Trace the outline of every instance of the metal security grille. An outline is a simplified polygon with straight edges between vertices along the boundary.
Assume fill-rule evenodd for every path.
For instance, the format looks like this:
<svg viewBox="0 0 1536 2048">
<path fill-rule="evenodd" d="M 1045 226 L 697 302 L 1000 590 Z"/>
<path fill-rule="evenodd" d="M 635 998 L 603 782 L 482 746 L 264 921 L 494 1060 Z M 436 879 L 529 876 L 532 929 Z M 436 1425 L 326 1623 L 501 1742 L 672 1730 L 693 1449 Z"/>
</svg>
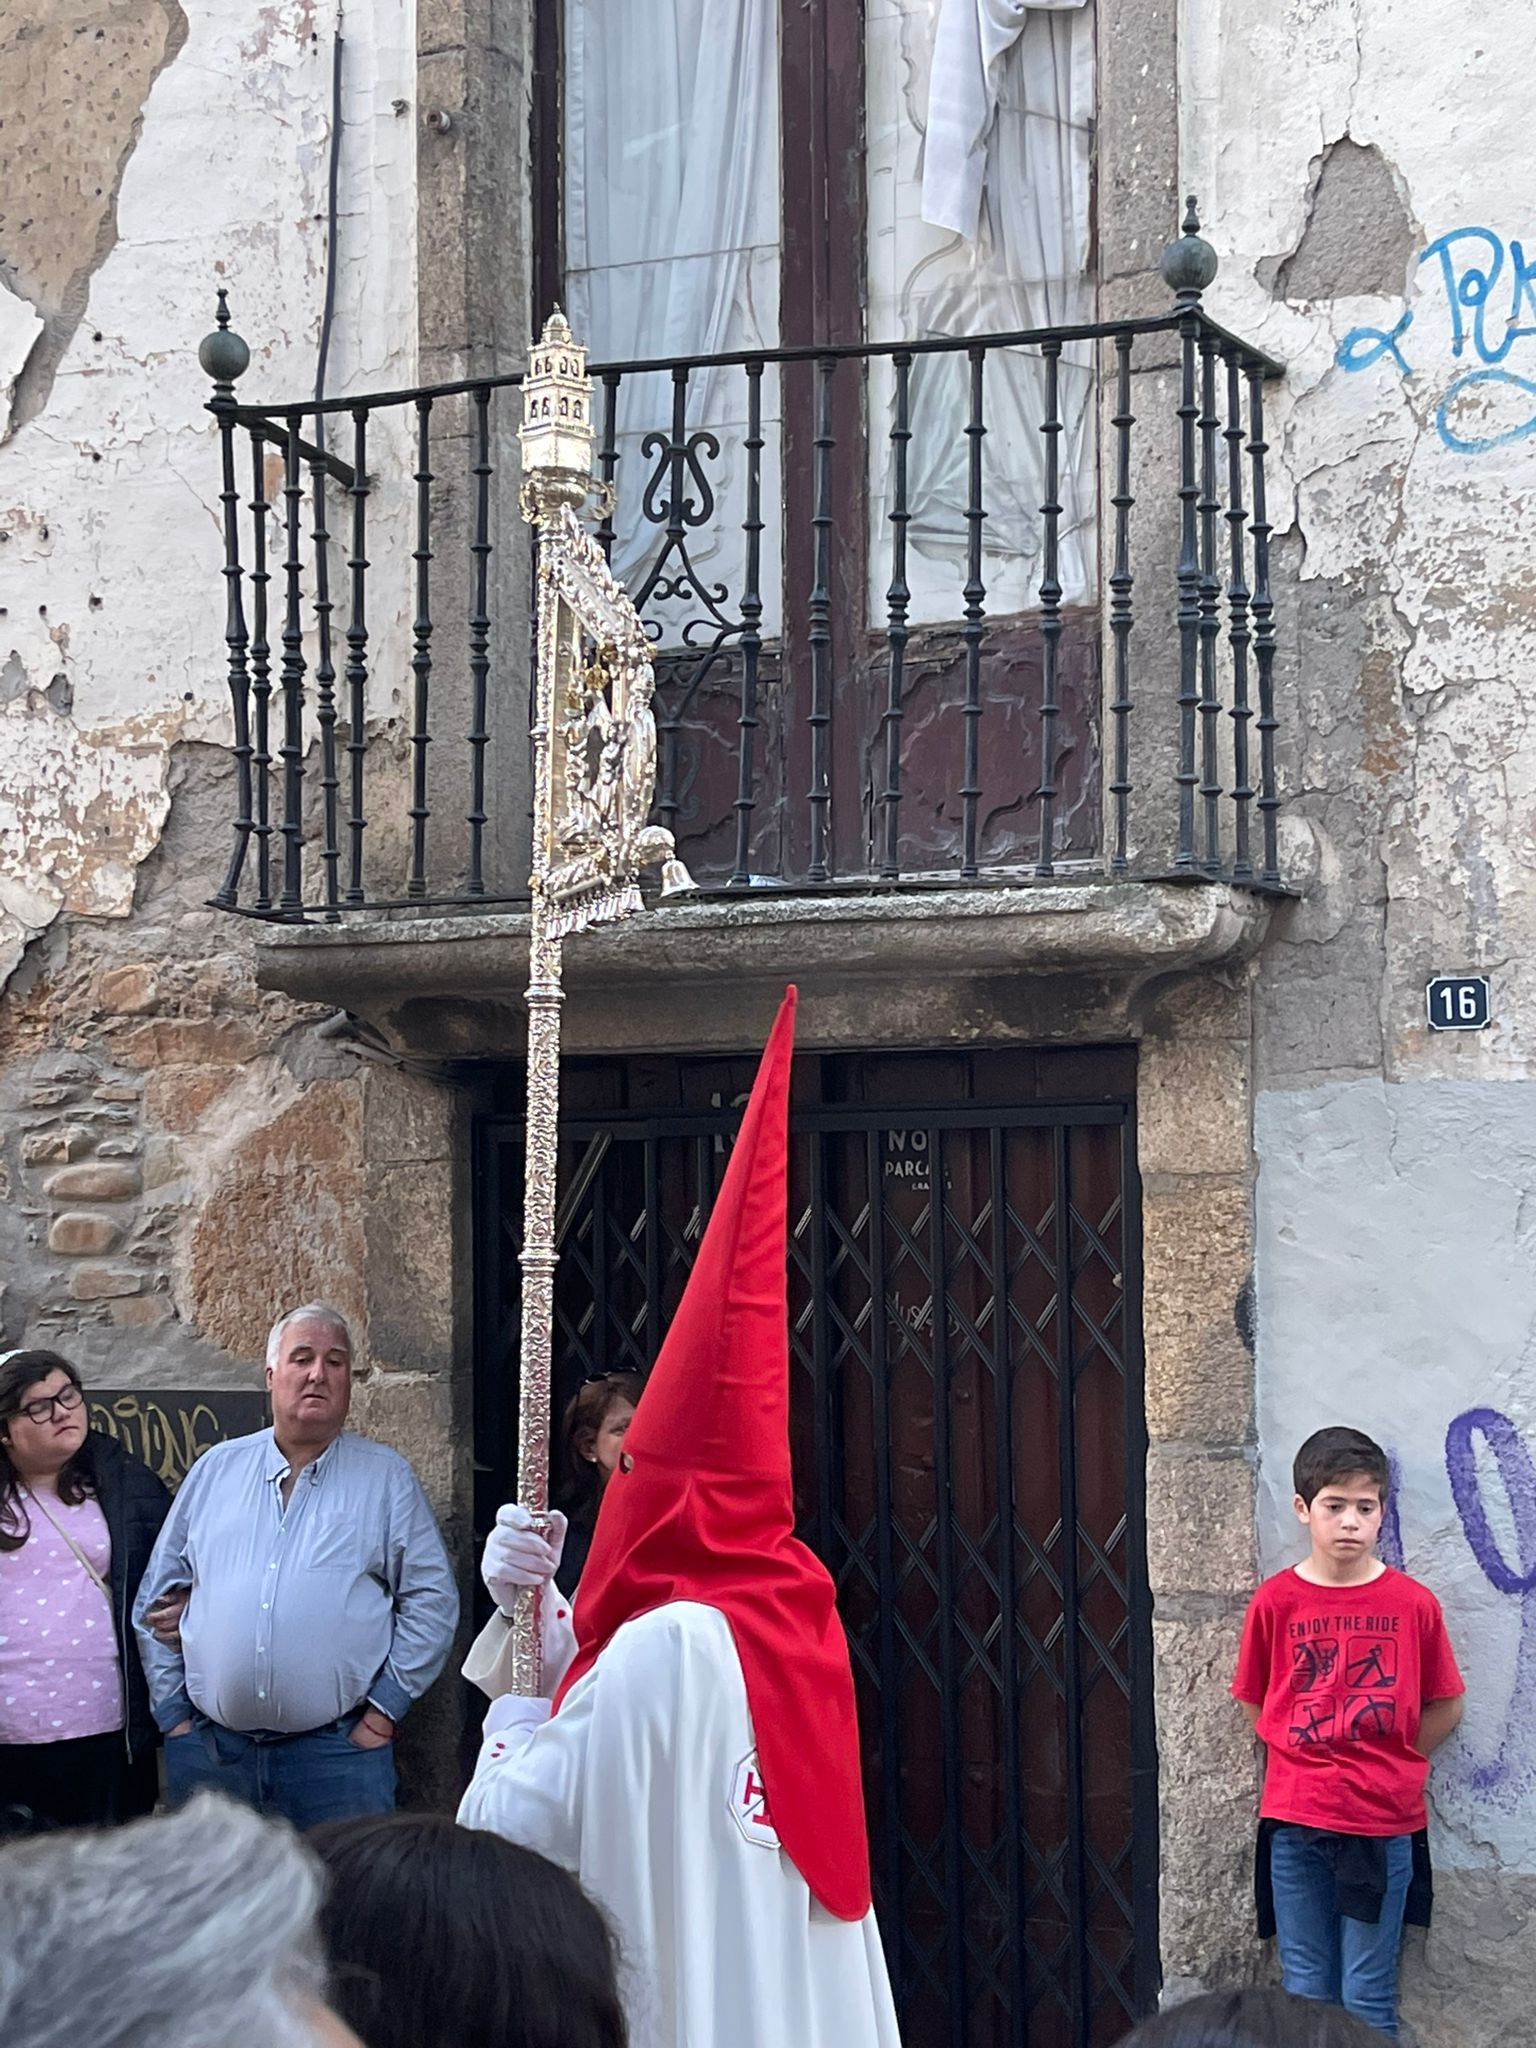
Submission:
<svg viewBox="0 0 1536 2048">
<path fill-rule="evenodd" d="M 1108 2048 L 1156 1998 L 1156 1779 L 1143 1530 L 1144 1429 L 1141 1406 L 1133 1165 L 1128 1103 L 819 1107 L 798 1114 L 792 1167 L 790 1280 L 796 1466 L 803 1533 L 833 1570 L 854 1652 L 876 1896 L 907 2048 Z M 679 1296 L 727 1158 L 739 1104 L 716 1092 L 718 1106 L 690 1113 L 577 1117 L 565 1125 L 564 1234 L 557 1306 L 557 1367 L 564 1396 L 589 1372 L 649 1364 Z M 481 1390 L 476 1412 L 486 1516 L 501 1497 L 514 1412 L 520 1131 L 499 1119 L 481 1127 Z"/>
</svg>

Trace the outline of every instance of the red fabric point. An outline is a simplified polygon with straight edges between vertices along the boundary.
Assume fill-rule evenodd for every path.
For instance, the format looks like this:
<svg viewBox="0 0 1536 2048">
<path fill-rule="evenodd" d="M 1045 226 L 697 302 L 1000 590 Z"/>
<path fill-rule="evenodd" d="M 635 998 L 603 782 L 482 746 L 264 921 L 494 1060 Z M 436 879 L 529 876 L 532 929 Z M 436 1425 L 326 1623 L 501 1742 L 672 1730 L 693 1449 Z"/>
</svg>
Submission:
<svg viewBox="0 0 1536 2048">
<path fill-rule="evenodd" d="M 854 1692 L 848 1649 L 829 1572 L 795 1536 L 789 1440 L 788 1243 L 788 1112 L 796 991 L 790 988 L 779 1011 L 689 1281 L 625 1440 L 631 1466 L 615 1472 L 604 1493 L 575 1611 L 578 1649 L 555 1704 L 591 1667 L 616 1630 L 642 1613 L 682 1600 L 713 1606 L 727 1617 L 740 1660 L 753 1721 L 760 1771 L 780 1841 L 818 1901 L 842 1919 L 861 1920 L 870 1906 L 870 1879 Z"/>
</svg>

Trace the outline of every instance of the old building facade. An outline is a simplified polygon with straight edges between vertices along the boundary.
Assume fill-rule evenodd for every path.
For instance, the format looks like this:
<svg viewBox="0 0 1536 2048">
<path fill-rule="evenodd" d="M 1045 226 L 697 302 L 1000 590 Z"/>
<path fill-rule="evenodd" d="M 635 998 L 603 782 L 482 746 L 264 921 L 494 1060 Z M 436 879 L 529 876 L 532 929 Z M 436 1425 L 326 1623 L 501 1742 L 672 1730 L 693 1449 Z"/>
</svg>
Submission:
<svg viewBox="0 0 1536 2048">
<path fill-rule="evenodd" d="M 294 1300 L 332 1298 L 365 1332 L 359 1418 L 412 1455 L 468 1569 L 474 1523 L 507 1480 L 515 1331 L 530 562 L 516 501 L 516 378 L 534 323 L 560 298 L 598 365 L 612 558 L 657 630 L 663 812 L 703 888 L 569 947 L 563 1374 L 647 1359 L 698 1230 L 756 1042 L 785 979 L 802 987 L 794 1297 L 806 1523 L 838 1572 L 857 1646 L 881 1897 L 911 2040 L 1105 2044 L 1153 1997 L 1262 1971 L 1247 1900 L 1255 1760 L 1225 1691 L 1245 1592 L 1290 1553 L 1287 1461 L 1301 1434 L 1337 1418 L 1378 1434 L 1402 1472 L 1391 1541 L 1442 1593 L 1473 1697 L 1436 1775 L 1437 1925 L 1408 1957 L 1407 2016 L 1428 2048 L 1502 2041 L 1532 2000 L 1536 1771 L 1531 1725 L 1533 1088 L 1529 546 L 1536 342 L 1524 209 L 1536 196 L 1512 112 L 1534 57 L 1517 0 L 1456 17 L 1438 0 L 817 2 L 667 0 L 388 0 L 378 9 L 42 0 L 2 48 L 6 178 L 0 200 L 0 1088 L 4 1343 L 57 1343 L 171 1472 L 217 1429 L 247 1426 L 266 1325 Z M 466 1708 L 446 1682 L 409 1731 L 415 1791 L 443 1797 Z M 1424 989 L 1443 973 L 1490 977 L 1487 1029 L 1431 1031 Z M 197 360 L 220 286 L 252 360 L 213 350 L 222 415 Z M 1158 273 L 1192 190 L 1218 270 L 1190 243 Z"/>
</svg>

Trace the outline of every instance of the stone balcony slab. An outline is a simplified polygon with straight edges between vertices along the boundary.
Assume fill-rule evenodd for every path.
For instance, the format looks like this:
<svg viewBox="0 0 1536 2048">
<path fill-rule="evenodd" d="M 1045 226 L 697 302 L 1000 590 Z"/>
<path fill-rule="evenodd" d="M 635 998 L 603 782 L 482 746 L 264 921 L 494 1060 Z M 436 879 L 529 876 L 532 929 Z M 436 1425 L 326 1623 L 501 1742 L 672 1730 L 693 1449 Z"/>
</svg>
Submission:
<svg viewBox="0 0 1536 2048">
<path fill-rule="evenodd" d="M 764 1019 L 788 980 L 801 988 L 800 1046 L 806 1049 L 947 1042 L 1110 1039 L 1134 1035 L 1136 998 L 1150 981 L 1239 962 L 1254 953 L 1266 929 L 1273 899 L 1222 883 L 1081 881 L 886 894 L 680 899 L 566 941 L 564 1043 L 569 1054 L 733 1050 L 757 1043 Z M 529 918 L 516 912 L 263 927 L 257 943 L 260 985 L 354 1014 L 399 1052 L 448 1061 L 517 1057 L 523 1044 Z"/>
</svg>

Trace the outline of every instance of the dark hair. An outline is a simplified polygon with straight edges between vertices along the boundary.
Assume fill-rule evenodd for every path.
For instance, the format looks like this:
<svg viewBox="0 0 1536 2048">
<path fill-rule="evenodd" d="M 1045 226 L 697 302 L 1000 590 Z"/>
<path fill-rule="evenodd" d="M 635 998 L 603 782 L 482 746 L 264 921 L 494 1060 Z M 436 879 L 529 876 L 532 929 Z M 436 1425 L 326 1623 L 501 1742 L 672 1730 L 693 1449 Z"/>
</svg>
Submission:
<svg viewBox="0 0 1536 2048">
<path fill-rule="evenodd" d="M 1315 1432 L 1299 1449 L 1293 1465 L 1294 1492 L 1309 1505 L 1321 1490 L 1347 1478 L 1360 1474 L 1374 1482 L 1384 1503 L 1390 1489 L 1390 1465 L 1385 1452 L 1374 1440 L 1357 1430 L 1346 1427 L 1330 1427 Z"/>
<path fill-rule="evenodd" d="M 541 1856 L 491 1833 L 463 1828 L 442 1815 L 389 1814 L 322 1824 L 305 1837 L 329 1869 L 331 1883 L 319 1920 L 332 1971 L 332 2005 L 370 2048 L 625 2048 L 627 2033 L 616 1985 L 615 1944 L 603 1916 L 570 1875 Z"/>
<path fill-rule="evenodd" d="M 76 1388 L 84 1392 L 80 1374 L 70 1361 L 49 1349 L 15 1351 L 0 1366 L 0 1553 L 18 1550 L 29 1540 L 31 1525 L 21 1498 L 19 1476 L 11 1460 L 5 1422 L 24 1405 L 27 1390 L 57 1371 L 63 1371 Z M 77 1505 L 94 1489 L 83 1449 L 69 1460 L 57 1477 L 59 1500 L 68 1505 Z"/>
<path fill-rule="evenodd" d="M 1123 2039 L 1119 2048 L 1386 2048 L 1386 2037 L 1367 2023 L 1337 2007 L 1266 1987 L 1208 1993 L 1177 2005 L 1144 2022 Z"/>
<path fill-rule="evenodd" d="M 613 1371 L 586 1380 L 565 1408 L 561 1426 L 561 1444 L 564 1481 L 561 1504 L 578 1520 L 595 1510 L 606 1479 L 589 1455 L 596 1438 L 614 1408 L 622 1401 L 637 1406 L 645 1380 L 636 1370 Z"/>
</svg>

